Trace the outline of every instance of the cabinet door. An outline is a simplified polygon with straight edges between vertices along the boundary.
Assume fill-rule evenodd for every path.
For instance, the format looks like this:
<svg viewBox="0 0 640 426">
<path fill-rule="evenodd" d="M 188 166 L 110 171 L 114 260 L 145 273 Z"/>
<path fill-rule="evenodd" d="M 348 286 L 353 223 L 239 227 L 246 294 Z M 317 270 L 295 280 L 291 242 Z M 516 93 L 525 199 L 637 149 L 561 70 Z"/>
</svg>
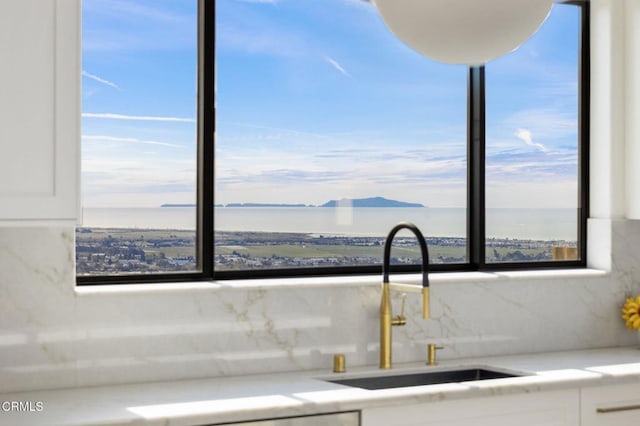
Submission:
<svg viewBox="0 0 640 426">
<path fill-rule="evenodd" d="M 0 224 L 40 221 L 71 221 L 76 219 L 78 210 L 80 99 L 80 0 L 1 0 L 0 5 L 0 51 L 3 55 L 0 76 Z"/>
<path fill-rule="evenodd" d="M 521 394 L 428 403 L 414 405 L 366 409 L 362 411 L 362 426 L 472 426 L 579 426 L 579 390 L 565 390 L 532 394 Z"/>
<path fill-rule="evenodd" d="M 267 420 L 262 420 L 238 423 L 232 423 L 233 426 L 359 426 L 359 412 L 347 412 L 345 413 L 337 413 L 299 417 L 283 418 Z"/>
<path fill-rule="evenodd" d="M 632 384 L 587 388 L 581 389 L 581 399 L 582 405 L 581 414 L 582 426 L 636 426 L 640 424 L 640 383 L 636 384 Z"/>
</svg>

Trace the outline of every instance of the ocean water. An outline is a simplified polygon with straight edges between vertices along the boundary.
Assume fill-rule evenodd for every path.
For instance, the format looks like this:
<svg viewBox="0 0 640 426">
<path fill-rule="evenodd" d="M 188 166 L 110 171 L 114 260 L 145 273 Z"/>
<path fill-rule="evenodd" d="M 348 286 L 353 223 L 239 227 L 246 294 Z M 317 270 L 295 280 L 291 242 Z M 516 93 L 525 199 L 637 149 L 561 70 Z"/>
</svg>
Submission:
<svg viewBox="0 0 640 426">
<path fill-rule="evenodd" d="M 466 208 L 375 208 L 253 207 L 215 208 L 215 226 L 218 231 L 290 232 L 329 235 L 385 236 L 394 225 L 402 221 L 414 222 L 427 237 L 466 237 Z M 487 209 L 486 216 L 487 237 L 533 240 L 577 240 L 577 211 L 573 209 Z M 88 227 L 154 229 L 195 229 L 196 217 L 195 208 L 183 207 L 164 208 L 83 208 L 82 226 Z"/>
</svg>

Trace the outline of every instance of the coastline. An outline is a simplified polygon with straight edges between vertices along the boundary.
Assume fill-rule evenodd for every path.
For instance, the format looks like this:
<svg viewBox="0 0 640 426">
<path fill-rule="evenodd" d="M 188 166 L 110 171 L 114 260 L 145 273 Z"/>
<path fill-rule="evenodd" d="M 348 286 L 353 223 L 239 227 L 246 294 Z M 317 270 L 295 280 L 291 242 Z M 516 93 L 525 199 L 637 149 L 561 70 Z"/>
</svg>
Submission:
<svg viewBox="0 0 640 426">
<path fill-rule="evenodd" d="M 262 269 L 337 266 L 380 265 L 385 238 L 377 236 L 325 235 L 310 233 L 232 231 L 220 231 L 215 233 L 215 251 L 214 258 L 216 270 Z M 194 271 L 197 267 L 195 230 L 173 229 L 79 227 L 76 231 L 76 262 L 78 275 L 106 275 L 140 273 Z M 509 262 L 552 261 L 554 248 L 561 247 L 576 247 L 576 241 L 558 240 L 526 240 L 493 238 L 487 240 L 487 261 Z M 466 263 L 466 238 L 426 236 L 432 264 Z M 421 263 L 419 248 L 413 235 L 394 239 L 394 263 L 405 264 Z"/>
<path fill-rule="evenodd" d="M 414 222 L 424 234 L 442 237 L 466 237 L 466 208 L 387 208 L 356 207 L 352 208 L 267 207 L 224 207 L 215 209 L 215 226 L 217 231 L 234 232 L 274 232 L 307 233 L 326 235 L 385 236 L 394 225 L 402 221 Z M 577 238 L 577 217 L 575 209 L 487 209 L 487 236 L 491 238 L 508 238 L 538 240 L 571 240 Z M 149 229 L 196 229 L 196 209 L 192 207 L 181 207 L 155 208 L 84 208 L 82 227 Z"/>
</svg>

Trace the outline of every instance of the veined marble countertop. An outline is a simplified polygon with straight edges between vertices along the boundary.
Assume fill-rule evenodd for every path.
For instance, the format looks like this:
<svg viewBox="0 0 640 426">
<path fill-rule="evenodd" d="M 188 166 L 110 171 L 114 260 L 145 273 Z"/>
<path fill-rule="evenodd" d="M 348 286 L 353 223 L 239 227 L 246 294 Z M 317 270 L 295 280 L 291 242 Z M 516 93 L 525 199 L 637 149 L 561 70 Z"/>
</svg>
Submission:
<svg viewBox="0 0 640 426">
<path fill-rule="evenodd" d="M 354 369 L 342 374 L 331 373 L 331 365 L 325 370 L 178 381 L 0 394 L 0 425 L 197 425 L 356 410 L 370 407 L 398 405 L 487 396 L 626 383 L 640 383 L 640 350 L 633 348 L 600 349 L 445 361 L 434 367 L 418 363 L 396 365 L 392 371 L 382 372 L 374 366 Z M 447 369 L 460 366 L 487 366 L 529 374 L 525 376 L 475 382 L 441 384 L 381 390 L 368 390 L 343 386 L 320 380 L 372 374 L 384 374 Z M 22 403 L 23 412 L 10 410 L 11 403 Z"/>
</svg>

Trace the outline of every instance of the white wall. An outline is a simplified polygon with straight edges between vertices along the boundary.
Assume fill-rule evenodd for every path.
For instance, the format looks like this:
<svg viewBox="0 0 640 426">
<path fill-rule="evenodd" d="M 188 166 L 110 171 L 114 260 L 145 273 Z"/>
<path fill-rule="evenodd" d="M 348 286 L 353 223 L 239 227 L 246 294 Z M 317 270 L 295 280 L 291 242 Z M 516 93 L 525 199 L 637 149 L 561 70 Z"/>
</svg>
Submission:
<svg viewBox="0 0 640 426">
<path fill-rule="evenodd" d="M 72 228 L 0 228 L 0 392 L 117 383 L 318 368 L 329 371 L 333 352 L 346 352 L 348 366 L 377 363 L 379 277 L 205 283 L 199 284 L 74 288 L 74 232 Z M 602 271 L 483 274 L 439 274 L 432 277 L 432 320 L 419 320 L 417 299 L 408 297 L 408 326 L 394 330 L 394 361 L 423 360 L 427 341 L 444 344 L 443 358 L 626 345 L 635 343 L 635 335 L 624 328 L 618 311 L 626 293 L 640 291 L 640 221 L 626 220 L 640 216 L 640 185 L 634 174 L 640 165 L 638 124 L 633 122 L 638 107 L 638 55 L 639 1 L 593 0 L 592 199 L 593 218 L 589 223 L 589 265 Z M 0 16 L 0 26 L 13 16 Z"/>
</svg>

